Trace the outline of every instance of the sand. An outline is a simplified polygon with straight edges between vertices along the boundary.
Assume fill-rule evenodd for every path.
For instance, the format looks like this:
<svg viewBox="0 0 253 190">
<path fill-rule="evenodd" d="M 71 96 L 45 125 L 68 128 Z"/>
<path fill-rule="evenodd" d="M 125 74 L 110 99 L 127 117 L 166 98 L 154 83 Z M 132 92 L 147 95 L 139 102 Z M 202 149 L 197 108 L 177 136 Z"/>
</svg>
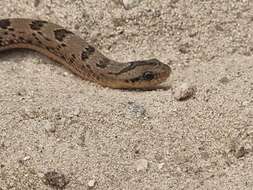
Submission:
<svg viewBox="0 0 253 190">
<path fill-rule="evenodd" d="M 0 54 L 0 190 L 57 189 L 77 190 L 90 189 L 104 190 L 109 189 L 121 190 L 214 189 L 253 189 L 253 51 L 253 1 L 206 0 L 202 1 L 174 0 L 143 0 L 137 7 L 126 10 L 119 1 L 99 0 L 43 0 L 0 0 L 0 17 L 23 17 L 43 19 L 62 25 L 81 36 L 110 58 L 121 61 L 156 58 L 172 66 L 173 74 L 170 88 L 165 90 L 143 91 L 125 91 L 108 89 L 82 80 L 64 68 L 37 53 L 30 51 L 9 51 Z M 175 100 L 174 93 L 184 83 L 194 86 L 196 90 L 195 95 L 184 101 Z"/>
</svg>

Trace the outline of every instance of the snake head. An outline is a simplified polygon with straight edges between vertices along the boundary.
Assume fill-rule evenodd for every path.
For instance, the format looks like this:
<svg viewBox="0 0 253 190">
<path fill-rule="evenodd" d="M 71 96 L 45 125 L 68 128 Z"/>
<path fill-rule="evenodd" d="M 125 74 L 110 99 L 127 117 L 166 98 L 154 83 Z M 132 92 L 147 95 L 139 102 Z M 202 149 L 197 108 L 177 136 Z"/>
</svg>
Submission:
<svg viewBox="0 0 253 190">
<path fill-rule="evenodd" d="M 121 68 L 118 72 L 112 73 L 115 76 L 113 82 L 109 84 L 111 88 L 134 89 L 150 89 L 155 88 L 160 84 L 166 81 L 169 77 L 171 74 L 171 68 L 167 65 L 163 63 L 156 59 L 148 59 L 150 60 L 146 60 L 129 62 L 127 64 L 123 64 L 122 63 Z"/>
</svg>

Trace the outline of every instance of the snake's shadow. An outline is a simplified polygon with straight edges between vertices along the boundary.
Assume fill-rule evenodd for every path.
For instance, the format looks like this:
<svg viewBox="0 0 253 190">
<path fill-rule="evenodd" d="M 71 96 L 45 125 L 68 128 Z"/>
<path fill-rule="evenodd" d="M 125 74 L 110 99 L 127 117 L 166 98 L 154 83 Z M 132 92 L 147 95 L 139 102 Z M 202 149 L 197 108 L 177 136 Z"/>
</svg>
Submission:
<svg viewBox="0 0 253 190">
<path fill-rule="evenodd" d="M 166 91 L 172 88 L 172 86 L 170 85 L 162 85 L 154 87 L 153 87 L 142 89 L 120 89 L 121 91 L 130 92 L 138 92 L 153 91 L 157 91 L 159 90 Z M 118 88 L 117 90 L 119 90 Z"/>
<path fill-rule="evenodd" d="M 34 56 L 39 57 L 43 57 L 41 58 L 51 60 L 45 56 L 44 55 L 33 50 L 31 50 L 23 48 L 12 48 L 14 49 L 10 49 L 2 50 L 0 52 L 0 61 L 6 60 L 8 61 L 12 60 L 16 61 L 23 60 L 25 56 L 26 57 L 29 57 L 31 54 L 34 58 Z M 45 64 L 47 63 L 46 61 Z"/>
</svg>

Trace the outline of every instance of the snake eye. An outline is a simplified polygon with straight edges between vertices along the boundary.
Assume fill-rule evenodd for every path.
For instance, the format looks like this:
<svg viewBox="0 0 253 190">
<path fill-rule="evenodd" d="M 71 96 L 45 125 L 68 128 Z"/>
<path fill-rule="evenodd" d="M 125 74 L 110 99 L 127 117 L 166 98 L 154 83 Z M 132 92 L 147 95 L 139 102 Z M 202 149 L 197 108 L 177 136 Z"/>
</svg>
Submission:
<svg viewBox="0 0 253 190">
<path fill-rule="evenodd" d="M 150 80 L 154 79 L 154 75 L 155 76 L 152 72 L 148 71 L 143 74 L 143 79 L 146 80 Z"/>
</svg>

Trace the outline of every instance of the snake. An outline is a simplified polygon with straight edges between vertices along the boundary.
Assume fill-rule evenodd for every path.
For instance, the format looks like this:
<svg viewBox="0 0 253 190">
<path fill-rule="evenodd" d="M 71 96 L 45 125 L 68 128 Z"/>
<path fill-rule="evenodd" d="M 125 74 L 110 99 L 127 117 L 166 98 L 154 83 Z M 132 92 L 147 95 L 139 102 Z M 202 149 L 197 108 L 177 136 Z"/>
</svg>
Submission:
<svg viewBox="0 0 253 190">
<path fill-rule="evenodd" d="M 104 55 L 98 50 L 92 46 L 79 36 L 59 25 L 43 20 L 24 18 L 8 18 L 4 19 L 0 19 L 0 52 L 11 49 L 29 49 L 40 53 L 52 60 L 63 65 L 77 75 L 83 79 L 92 82 L 94 82 L 102 86 L 117 89 L 144 89 L 155 88 L 168 79 L 172 70 L 170 66 L 154 58 L 152 59 L 141 60 L 125 62 L 119 62 L 109 58 Z"/>
</svg>

